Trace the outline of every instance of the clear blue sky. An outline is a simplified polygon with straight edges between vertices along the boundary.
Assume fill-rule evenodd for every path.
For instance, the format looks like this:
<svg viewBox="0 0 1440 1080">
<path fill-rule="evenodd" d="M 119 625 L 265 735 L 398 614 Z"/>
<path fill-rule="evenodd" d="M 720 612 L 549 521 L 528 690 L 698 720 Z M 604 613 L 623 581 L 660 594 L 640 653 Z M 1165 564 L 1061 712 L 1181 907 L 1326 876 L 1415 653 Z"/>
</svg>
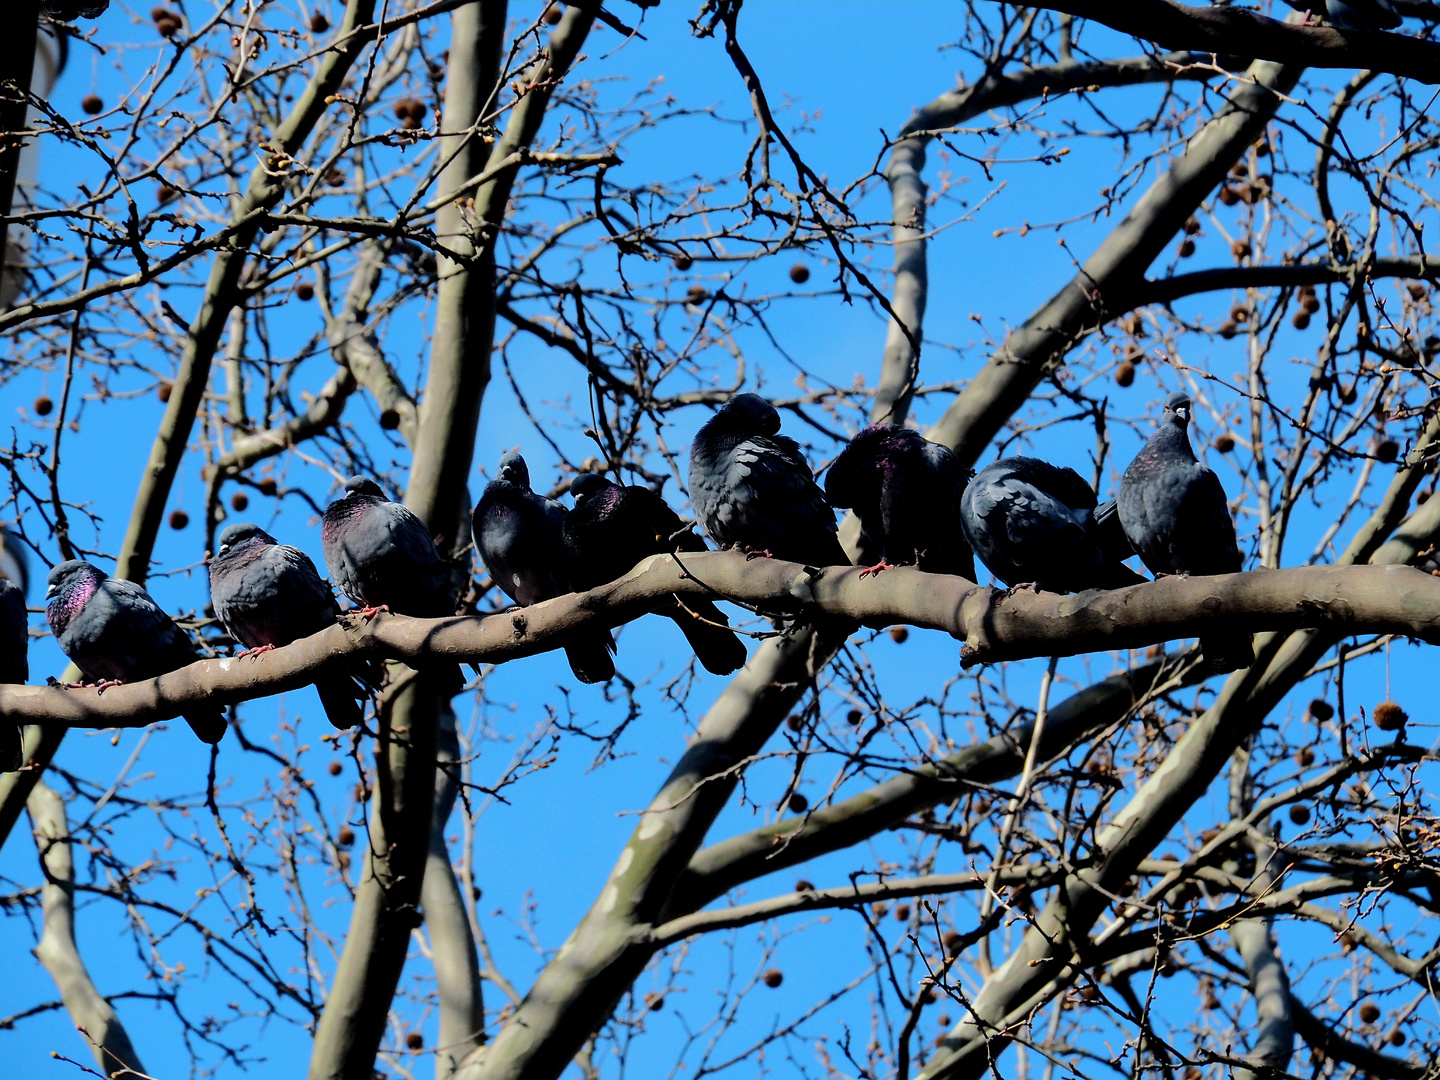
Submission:
<svg viewBox="0 0 1440 1080">
<path fill-rule="evenodd" d="M 639 684 L 643 713 L 619 744 L 620 758 L 591 770 L 592 744 L 567 736 L 552 766 L 506 792 L 511 802 L 487 807 L 474 846 L 487 930 L 501 970 L 523 987 L 540 965 L 530 940 L 556 949 L 591 903 L 641 810 L 683 748 L 685 728 L 659 694 L 683 661 L 672 628 L 646 619 L 621 633 L 620 668 Z M 811 117 L 798 143 L 813 168 L 841 184 L 871 168 L 885 132 L 895 133 L 914 110 L 955 84 L 959 55 L 942 48 L 958 26 L 959 7 L 929 3 L 770 3 L 747 4 L 741 20 L 742 41 L 787 124 Z M 931 245 L 928 337 L 955 346 L 927 353 L 926 380 L 964 379 L 985 359 L 984 337 L 998 337 L 1061 285 L 1114 219 L 1081 224 L 1067 232 L 1068 252 L 1047 232 L 993 237 L 997 227 L 1062 219 L 1088 208 L 1116 175 L 1116 149 L 1099 141 L 1058 166 L 1010 167 L 992 182 L 970 165 L 932 153 L 928 178 L 952 169 L 961 199 L 985 209 L 941 232 Z M 718 42 L 694 40 L 687 25 L 696 5 L 671 3 L 647 13 L 643 40 L 618 49 L 619 36 L 606 30 L 592 44 L 586 74 L 616 80 L 603 91 L 616 102 L 658 75 L 678 101 L 742 120 L 749 115 L 743 89 Z M 80 433 L 68 437 L 66 496 L 88 501 L 102 520 L 99 547 L 117 552 L 161 405 L 152 398 L 87 410 Z M 498 669 L 486 681 L 476 781 L 491 783 L 548 708 L 570 708 L 601 728 L 623 715 L 623 702 L 606 702 L 600 688 L 577 686 L 557 654 Z M 853 916 L 837 915 L 824 927 L 780 943 L 777 962 L 788 974 L 783 992 L 757 991 L 716 1053 L 721 1059 L 864 970 L 863 931 Z M 875 380 L 885 327 L 868 310 L 829 296 L 776 303 L 769 316 L 781 346 L 806 367 L 845 385 L 858 373 Z M 624 147 L 618 183 L 729 173 L 752 131 L 697 118 L 650 130 Z M 905 703 L 935 692 L 957 670 L 955 641 L 919 632 L 902 646 L 883 638 L 863 646 L 892 701 Z M 78 920 L 82 951 L 102 992 L 147 991 L 115 905 L 83 903 Z M 49 1056 L 52 1050 L 89 1061 L 62 1011 L 0 1034 L 7 1076 L 46 1079 L 75 1073 Z M 519 414 L 508 387 L 498 377 L 486 399 L 475 459 L 488 468 L 506 447 L 524 445 L 538 484 L 558 475 L 553 457 Z M 137 794 L 203 791 L 206 754 L 181 726 L 150 734 Z M 731 958 L 720 940 L 701 943 L 686 958 L 690 1023 L 704 1023 L 731 962 L 743 983 L 759 961 L 754 930 L 741 932 Z M 167 1010 L 130 1000 L 118 1005 L 149 1071 L 164 1078 L 187 1076 L 191 1059 Z M 52 998 L 50 979 L 29 954 L 35 929 L 23 918 L 0 919 L 0 947 L 14 975 L 0 984 L 0 1016 Z M 312 762 L 329 760 L 317 738 L 328 730 L 310 691 L 244 707 L 246 732 L 258 742 L 297 717 Z M 144 734 L 73 734 L 58 764 L 102 783 L 117 776 Z M 252 1075 L 294 1075 L 308 1056 L 309 1038 L 297 1025 L 256 1021 L 243 1026 L 259 1059 Z M 529 344 L 517 349 L 521 383 L 532 398 L 582 397 L 585 388 L 572 362 Z M 790 764 L 775 760 L 751 770 L 748 803 L 726 811 L 711 838 L 751 827 L 772 813 Z M 187 1006 L 194 1016 L 244 997 L 224 975 L 211 974 L 182 931 L 167 958 L 186 960 Z M 84 94 L 117 95 L 110 59 L 76 52 L 51 101 L 73 117 Z M 664 1073 L 684 1042 L 684 1023 L 670 1010 L 649 1018 L 631 1064 L 645 1076 Z M 1115 453 L 1122 466 L 1138 444 L 1157 391 L 1144 381 L 1111 397 L 1116 411 L 1141 433 L 1115 425 Z M 249 514 L 320 561 L 317 522 L 297 501 L 271 519 L 256 499 Z M 825 859 L 802 874 L 821 886 L 841 884 L 848 869 L 896 858 L 902 842 L 882 836 L 874 848 Z M 236 796 L 262 792 L 268 764 L 227 742 L 220 764 Z M 789 394 L 794 372 L 762 334 L 741 336 L 748 360 L 768 373 L 762 390 Z M 1090 433 L 1070 426 L 1036 438 L 1037 450 L 1089 473 Z M 38 394 L 59 389 L 53 376 L 28 375 L 6 385 L 0 419 L 25 433 L 20 411 Z M 200 608 L 207 600 L 203 573 L 155 579 L 154 592 L 172 610 Z M 868 1009 L 863 991 L 803 1029 L 835 1039 L 846 1022 L 863 1043 Z M 136 863 L 164 837 L 143 808 L 122 824 L 115 848 Z M 39 884 L 34 847 L 21 829 L 0 854 L 0 872 L 25 885 Z M 167 570 L 192 565 L 200 558 L 200 529 L 164 531 L 156 556 Z M 1190 341 L 1186 359 L 1226 374 L 1243 364 L 1238 343 Z M 101 20 L 100 39 L 152 42 L 153 30 L 117 6 Z M 190 455 L 171 501 L 196 516 L 203 492 L 198 455 Z M 778 258 L 745 271 L 745 288 L 780 289 L 792 258 Z M 1061 671 L 1077 682 L 1109 673 L 1120 659 L 1105 654 L 1066 662 Z M 314 769 L 324 806 L 342 809 L 354 773 L 334 779 Z M 47 638 L 31 650 L 34 678 L 61 671 L 62 657 Z M 1410 647 L 1395 646 L 1394 696 L 1415 690 Z M 57 150 L 42 160 L 42 176 L 58 187 L 71 159 Z M 1142 112 L 1157 92 L 1142 88 L 1117 95 L 1116 109 Z M 350 913 L 332 890 L 322 924 L 340 934 Z M 413 356 L 423 344 L 404 326 L 390 329 L 389 348 Z M 705 675 L 689 702 L 702 711 L 725 682 Z M 1039 668 L 1012 671 L 1012 690 L 1025 701 Z M 678 416 L 671 447 L 683 447 L 701 415 Z M 1199 829 L 1223 812 L 1223 791 L 1195 811 Z M 587 454 L 577 430 L 551 433 L 577 459 Z M 789 889 L 795 873 L 751 887 L 751 898 Z M 822 765 L 801 788 L 815 799 L 831 782 Z M 952 200 L 936 207 L 931 224 L 947 223 L 964 211 Z M 1197 268 L 1229 261 L 1214 244 L 1194 260 Z M 327 478 L 293 468 L 323 501 Z M 305 367 L 314 390 L 327 375 L 324 357 Z M 296 340 L 313 331 L 312 311 L 295 315 Z M 211 844 L 215 829 L 202 809 L 192 822 Z M 873 218 L 887 213 L 883 191 L 863 204 Z M 1380 700 L 1376 664 L 1360 700 Z M 204 869 L 192 860 L 181 880 L 204 881 Z M 1275 719 L 1303 712 L 1304 690 Z M 1175 992 L 1177 1017 L 1193 1008 L 1193 999 Z M 1285 949 L 1325 947 L 1307 935 Z M 964 868 L 958 851 L 936 870 Z M 470 723 L 472 702 L 460 701 L 461 725 Z M 977 154 L 992 143 L 974 137 L 966 148 Z M 789 1075 L 797 1066 L 772 1058 L 773 1068 Z M 831 276 L 809 257 L 820 286 Z M 521 2 L 512 10 L 528 19 L 535 5 Z M 432 1069 L 429 1059 L 411 1063 L 419 1076 Z M 879 246 L 871 256 L 883 268 L 889 253 Z"/>
</svg>

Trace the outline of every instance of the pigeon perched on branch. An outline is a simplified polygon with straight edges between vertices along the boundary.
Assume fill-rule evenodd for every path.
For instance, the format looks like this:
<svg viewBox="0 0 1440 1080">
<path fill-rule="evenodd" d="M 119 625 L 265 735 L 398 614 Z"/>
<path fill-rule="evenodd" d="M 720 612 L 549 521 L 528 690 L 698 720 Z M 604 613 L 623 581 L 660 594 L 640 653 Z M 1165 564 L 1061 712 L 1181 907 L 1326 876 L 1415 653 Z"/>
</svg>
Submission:
<svg viewBox="0 0 1440 1080">
<path fill-rule="evenodd" d="M 620 486 L 597 474 L 584 474 L 573 482 L 570 490 L 576 506 L 564 519 L 563 534 L 571 563 L 571 577 L 576 589 L 590 589 L 622 577 L 646 556 L 672 552 L 705 552 L 705 542 L 684 528 L 684 523 L 659 495 L 643 486 Z M 657 610 L 678 625 L 703 667 L 712 674 L 727 675 L 741 668 L 747 659 L 745 645 L 728 627 L 726 616 L 708 599 L 689 597 Z"/>
<path fill-rule="evenodd" d="M 976 554 L 995 577 L 1010 587 L 1031 586 L 1055 592 L 1076 592 L 1098 588 L 1116 588 L 1142 583 L 1145 579 L 1122 564 L 1131 553 L 1122 536 L 1116 537 L 1120 550 L 1113 550 L 1095 516 L 1097 498 L 1090 486 L 1076 471 L 1027 456 L 1003 458 L 982 469 L 971 481 L 960 504 L 965 533 Z"/>
<path fill-rule="evenodd" d="M 0 578 L 0 684 L 22 684 L 28 681 L 28 618 L 23 590 L 17 584 L 5 578 Z M 0 772 L 13 772 L 23 764 L 21 728 L 13 724 L 0 722 Z"/>
<path fill-rule="evenodd" d="M 1119 517 L 1128 539 L 1147 567 L 1155 574 L 1215 575 L 1239 572 L 1244 567 L 1225 493 L 1216 474 L 1198 462 L 1189 442 L 1190 400 L 1185 393 L 1175 393 L 1166 398 L 1159 427 L 1124 472 L 1117 501 Z M 1199 644 L 1212 672 L 1223 673 L 1250 666 L 1255 660 L 1250 634 L 1202 635 Z"/>
<path fill-rule="evenodd" d="M 263 650 L 287 644 L 318 632 L 335 623 L 340 613 L 334 596 L 308 556 L 297 548 L 281 544 L 255 524 L 242 523 L 229 526 L 219 536 L 218 549 L 209 566 L 212 606 L 231 636 L 248 650 Z M 362 693 L 354 677 L 343 671 L 323 673 L 314 683 L 330 723 L 340 729 L 356 727 L 364 717 L 357 697 Z M 378 685 L 380 675 L 365 668 L 368 682 Z"/>
<path fill-rule="evenodd" d="M 951 450 L 902 425 L 876 424 L 863 429 L 852 439 L 826 472 L 825 493 L 832 507 L 855 510 L 861 525 L 864 552 L 878 561 L 861 574 L 877 573 L 890 566 L 915 565 L 922 571 L 957 575 L 971 580 L 975 577 L 973 556 L 961 523 L 960 506 L 968 475 Z"/>
<path fill-rule="evenodd" d="M 365 616 L 383 608 L 395 613 L 418 618 L 441 618 L 455 615 L 456 606 L 450 567 L 440 555 L 425 523 L 404 505 L 390 501 L 373 479 L 353 475 L 344 484 L 345 495 L 327 506 L 321 526 L 322 550 L 331 578 L 345 595 L 363 608 Z M 458 665 L 448 670 L 443 691 L 456 694 L 466 682 Z"/>
<path fill-rule="evenodd" d="M 752 392 L 733 396 L 698 432 L 690 450 L 690 496 L 700 525 L 708 536 L 723 548 L 737 547 L 749 553 L 818 566 L 850 565 L 837 539 L 834 514 L 814 480 L 813 473 L 795 441 L 779 434 L 780 415 L 768 401 Z"/>
<path fill-rule="evenodd" d="M 531 491 L 528 467 L 520 454 L 511 450 L 501 457 L 495 481 L 489 482 L 471 516 L 475 544 L 485 567 L 506 595 L 524 607 L 574 591 L 563 533 L 567 511 L 562 504 Z M 614 677 L 614 639 L 608 630 L 587 630 L 569 636 L 564 647 L 574 675 L 583 683 L 602 683 Z"/>
<path fill-rule="evenodd" d="M 139 584 L 109 577 L 90 563 L 73 559 L 55 566 L 48 576 L 46 617 L 60 648 L 88 679 L 104 684 L 153 678 L 186 666 L 202 657 L 194 642 L 182 631 Z M 196 706 L 184 717 L 198 738 L 207 743 L 218 743 L 227 729 L 223 713 L 218 707 Z"/>
<path fill-rule="evenodd" d="M 323 555 L 332 579 L 352 601 L 368 608 L 384 607 L 395 613 L 421 618 L 437 618 L 456 614 L 450 569 L 437 550 L 428 527 L 404 505 L 390 501 L 374 480 L 353 475 L 344 483 L 345 496 L 331 503 L 324 514 L 321 531 Z"/>
</svg>

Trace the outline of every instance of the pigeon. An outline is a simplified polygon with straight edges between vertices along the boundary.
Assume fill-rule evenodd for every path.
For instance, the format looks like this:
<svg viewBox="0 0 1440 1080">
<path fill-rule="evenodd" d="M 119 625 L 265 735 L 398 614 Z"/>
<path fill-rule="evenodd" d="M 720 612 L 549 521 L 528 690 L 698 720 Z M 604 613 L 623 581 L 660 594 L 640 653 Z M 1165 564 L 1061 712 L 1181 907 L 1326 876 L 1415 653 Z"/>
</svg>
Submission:
<svg viewBox="0 0 1440 1080">
<path fill-rule="evenodd" d="M 968 476 L 950 449 L 900 425 L 876 424 L 859 431 L 832 464 L 826 474 L 825 493 L 831 505 L 855 510 L 861 525 L 864 550 L 879 561 L 861 573 L 863 577 L 894 565 L 914 565 L 925 572 L 957 575 L 971 580 L 975 577 L 973 553 L 961 526 L 960 507 Z"/>
<path fill-rule="evenodd" d="M 1217 475 L 1197 461 L 1189 441 L 1190 400 L 1185 393 L 1173 393 L 1166 399 L 1159 427 L 1123 473 L 1117 501 L 1119 518 L 1126 536 L 1147 567 L 1155 574 L 1213 575 L 1240 572 L 1244 565 L 1225 494 Z M 1252 640 L 1249 634 L 1202 635 L 1199 645 L 1212 672 L 1219 674 L 1247 667 L 1254 662 Z"/>
<path fill-rule="evenodd" d="M 492 578 L 516 604 L 527 606 L 574 591 L 563 533 L 567 512 L 562 504 L 532 491 L 527 464 L 519 452 L 511 451 L 501 456 L 496 478 L 487 485 L 471 516 L 476 549 Z M 564 646 L 573 674 L 583 683 L 604 683 L 616 675 L 612 656 L 616 643 L 608 630 L 586 630 L 569 636 Z"/>
<path fill-rule="evenodd" d="M 23 591 L 17 584 L 5 578 L 0 578 L 0 684 L 22 684 L 28 681 L 28 619 Z M 0 722 L 0 772 L 14 772 L 23 764 L 22 731 L 17 725 Z"/>
<path fill-rule="evenodd" d="M 1018 456 L 1000 459 L 980 471 L 969 484 L 959 505 L 966 537 L 980 559 L 995 577 L 1011 588 L 1030 587 L 1059 592 L 1117 588 L 1142 583 L 1145 579 L 1124 565 L 1122 560 L 1133 553 L 1121 534 L 1117 546 L 1096 518 L 1097 497 L 1087 482 L 1073 470 L 1030 457 Z"/>
<path fill-rule="evenodd" d="M 212 604 L 216 614 L 231 636 L 248 650 L 263 650 L 287 644 L 318 632 L 335 623 L 340 613 L 334 596 L 309 557 L 297 548 L 281 544 L 255 524 L 242 523 L 229 526 L 219 536 L 218 550 L 209 565 Z M 348 729 L 359 725 L 363 718 L 354 677 L 344 671 L 322 675 L 314 683 L 328 718 L 337 729 Z M 365 666 L 365 682 L 378 686 L 379 674 Z"/>
<path fill-rule="evenodd" d="M 1372 30 L 1393 29 L 1401 25 L 1403 19 L 1388 0 L 1286 0 L 1287 4 L 1295 10 L 1326 19 L 1333 27 L 1343 30 Z"/>
<path fill-rule="evenodd" d="M 797 443 L 779 434 L 780 415 L 767 400 L 751 392 L 734 395 L 698 432 L 691 448 L 689 477 L 691 501 L 703 531 L 722 548 L 738 547 L 753 556 L 765 556 L 817 566 L 850 565 L 838 540 L 833 511 L 825 500 Z"/>
<path fill-rule="evenodd" d="M 433 538 L 423 521 L 403 504 L 390 501 L 375 481 L 361 476 L 351 476 L 344 484 L 345 495 L 328 506 L 321 523 L 322 552 L 331 578 L 345 595 L 371 616 L 382 607 L 394 613 L 419 618 L 441 618 L 456 615 L 456 605 L 450 566 L 441 558 Z M 458 693 L 466 683 L 459 665 L 447 669 L 442 691 L 451 694 Z"/>
<path fill-rule="evenodd" d="M 421 618 L 437 618 L 455 615 L 455 604 L 450 569 L 437 550 L 429 529 L 409 508 L 389 500 L 374 480 L 353 475 L 344 484 L 345 495 L 329 505 L 324 515 L 321 530 L 323 555 L 332 579 L 352 601 L 369 609 L 387 608 L 390 612 Z"/>
<path fill-rule="evenodd" d="M 87 679 L 103 683 L 143 680 L 156 677 L 202 659 L 196 646 L 139 584 L 110 577 L 88 562 L 73 560 L 60 563 L 47 575 L 46 616 L 60 648 Z M 184 717 L 198 738 L 209 744 L 219 743 L 227 727 L 221 708 L 197 706 Z"/>
<path fill-rule="evenodd" d="M 659 494 L 643 486 L 620 486 L 597 474 L 586 473 L 570 484 L 576 507 L 564 518 L 563 535 L 570 560 L 572 583 L 579 589 L 590 589 L 623 576 L 646 556 L 671 552 L 699 552 L 707 550 L 703 540 L 684 528 L 684 523 Z M 677 624 L 703 667 L 714 675 L 729 675 L 743 666 L 747 657 L 744 643 L 729 629 L 727 618 L 708 598 L 677 599 L 671 604 L 658 610 Z"/>
</svg>

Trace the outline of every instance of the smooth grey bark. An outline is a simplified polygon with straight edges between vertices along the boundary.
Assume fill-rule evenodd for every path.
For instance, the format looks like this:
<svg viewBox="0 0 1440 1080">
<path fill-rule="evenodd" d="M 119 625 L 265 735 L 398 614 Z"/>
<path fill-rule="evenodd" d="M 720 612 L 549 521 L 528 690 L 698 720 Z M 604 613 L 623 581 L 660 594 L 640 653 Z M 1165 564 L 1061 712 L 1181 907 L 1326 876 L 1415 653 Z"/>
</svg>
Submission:
<svg viewBox="0 0 1440 1080">
<path fill-rule="evenodd" d="M 440 695 L 437 675 L 418 672 L 398 664 L 389 664 L 379 710 L 380 739 L 376 751 L 376 782 L 369 815 L 367 844 L 357 852 L 364 861 L 345 944 L 316 1033 L 308 1074 L 311 1080 L 372 1080 L 376 1055 L 386 1031 L 390 1007 L 404 966 L 413 930 L 419 925 L 421 888 L 429 853 L 436 767 L 436 710 Z M 427 722 L 409 723 L 411 716 L 423 717 Z"/>
<path fill-rule="evenodd" d="M 99 993 L 84 964 L 75 939 L 74 878 L 73 857 L 64 801 L 41 780 L 30 791 L 27 803 L 46 880 L 42 895 L 43 932 L 35 953 L 55 982 L 67 1012 L 89 1047 L 102 1074 L 108 1077 L 145 1076 L 143 1066 L 125 1029 L 109 1002 Z"/>
<path fill-rule="evenodd" d="M 484 1043 L 484 1011 L 477 949 L 467 912 L 467 902 L 454 871 L 445 834 L 459 791 L 459 742 L 454 711 L 447 702 L 442 705 L 437 746 L 438 764 L 430 843 L 420 901 L 436 977 L 440 1017 L 435 1066 L 437 1080 L 447 1080 L 467 1054 Z"/>
</svg>

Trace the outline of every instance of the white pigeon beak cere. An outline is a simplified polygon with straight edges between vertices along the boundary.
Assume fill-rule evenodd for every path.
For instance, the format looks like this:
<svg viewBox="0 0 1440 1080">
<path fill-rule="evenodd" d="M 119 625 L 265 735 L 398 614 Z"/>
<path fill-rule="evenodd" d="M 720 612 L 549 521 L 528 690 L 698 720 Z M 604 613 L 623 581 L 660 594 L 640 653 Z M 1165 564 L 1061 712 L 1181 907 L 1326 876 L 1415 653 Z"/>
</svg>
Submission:
<svg viewBox="0 0 1440 1080">
<path fill-rule="evenodd" d="M 1189 407 L 1185 405 L 1179 405 L 1173 410 L 1182 422 L 1188 422 L 1190 418 L 1189 411 Z"/>
</svg>

